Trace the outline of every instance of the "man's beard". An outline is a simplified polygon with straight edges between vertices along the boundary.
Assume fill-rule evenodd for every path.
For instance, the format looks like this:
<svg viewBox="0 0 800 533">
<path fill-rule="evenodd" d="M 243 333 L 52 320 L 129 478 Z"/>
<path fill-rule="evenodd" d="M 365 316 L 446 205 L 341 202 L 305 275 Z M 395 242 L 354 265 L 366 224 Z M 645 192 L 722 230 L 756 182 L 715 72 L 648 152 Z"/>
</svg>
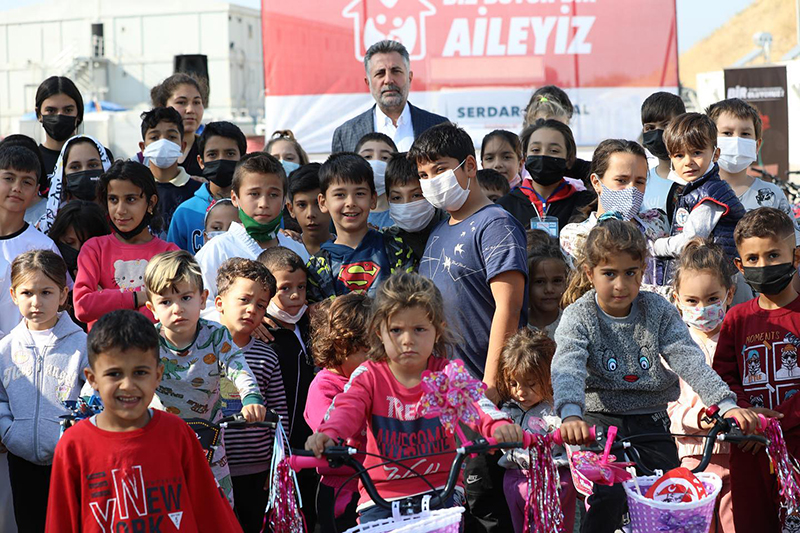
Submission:
<svg viewBox="0 0 800 533">
<path fill-rule="evenodd" d="M 383 89 L 380 94 L 379 99 L 380 103 L 386 107 L 398 107 L 405 104 L 406 96 L 399 87 L 393 85 Z"/>
</svg>

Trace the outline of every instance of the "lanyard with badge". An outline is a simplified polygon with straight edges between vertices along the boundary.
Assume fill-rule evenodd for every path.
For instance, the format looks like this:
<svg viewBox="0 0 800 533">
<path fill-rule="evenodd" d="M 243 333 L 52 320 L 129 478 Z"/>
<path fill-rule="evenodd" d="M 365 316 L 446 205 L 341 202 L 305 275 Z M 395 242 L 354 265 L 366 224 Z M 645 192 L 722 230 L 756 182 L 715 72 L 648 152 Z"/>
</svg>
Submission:
<svg viewBox="0 0 800 533">
<path fill-rule="evenodd" d="M 547 215 L 548 207 L 547 200 L 542 197 L 538 192 L 531 188 L 526 186 L 520 186 L 520 188 L 533 192 L 542 204 L 542 211 L 540 214 L 535 202 L 531 202 L 536 212 L 537 217 L 532 217 L 530 221 L 531 229 L 536 229 L 545 231 L 552 237 L 558 239 L 559 235 L 559 221 L 557 217 Z M 564 187 L 566 186 L 566 182 L 558 186 L 549 197 L 552 197 Z"/>
</svg>

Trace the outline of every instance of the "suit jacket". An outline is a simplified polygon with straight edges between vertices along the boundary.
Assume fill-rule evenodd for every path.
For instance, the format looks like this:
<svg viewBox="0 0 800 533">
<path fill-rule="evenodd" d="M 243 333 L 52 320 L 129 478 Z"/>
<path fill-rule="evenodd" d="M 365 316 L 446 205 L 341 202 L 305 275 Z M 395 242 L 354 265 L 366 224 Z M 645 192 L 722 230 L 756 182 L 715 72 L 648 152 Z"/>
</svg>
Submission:
<svg viewBox="0 0 800 533">
<path fill-rule="evenodd" d="M 340 125 L 334 132 L 332 144 L 332 153 L 347 151 L 354 151 L 359 140 L 368 133 L 374 132 L 374 114 L 376 103 L 370 109 Z M 415 138 L 430 127 L 440 123 L 450 121 L 445 117 L 434 114 L 414 106 L 408 103 Z"/>
</svg>

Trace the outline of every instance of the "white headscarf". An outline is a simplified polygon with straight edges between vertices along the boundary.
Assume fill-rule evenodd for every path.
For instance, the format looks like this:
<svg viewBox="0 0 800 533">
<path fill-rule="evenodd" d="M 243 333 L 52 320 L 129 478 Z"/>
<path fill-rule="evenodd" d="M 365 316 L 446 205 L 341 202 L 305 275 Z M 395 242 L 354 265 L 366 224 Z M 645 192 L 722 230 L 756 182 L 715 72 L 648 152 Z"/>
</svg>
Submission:
<svg viewBox="0 0 800 533">
<path fill-rule="evenodd" d="M 45 214 L 40 218 L 36 225 L 39 230 L 46 234 L 52 225 L 55 219 L 62 202 L 62 191 L 64 187 L 64 165 L 65 167 L 64 155 L 72 142 L 79 139 L 89 139 L 94 143 L 98 151 L 104 172 L 108 171 L 112 163 L 104 146 L 92 136 L 83 134 L 74 136 L 67 140 L 63 146 L 52 175 L 46 206 Z"/>
</svg>

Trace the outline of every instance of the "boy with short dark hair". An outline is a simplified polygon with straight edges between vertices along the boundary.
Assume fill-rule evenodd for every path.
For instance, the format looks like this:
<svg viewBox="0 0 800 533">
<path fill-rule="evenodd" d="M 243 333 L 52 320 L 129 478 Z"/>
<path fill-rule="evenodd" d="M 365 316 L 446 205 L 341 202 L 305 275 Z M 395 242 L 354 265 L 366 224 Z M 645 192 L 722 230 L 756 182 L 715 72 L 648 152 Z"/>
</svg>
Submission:
<svg viewBox="0 0 800 533">
<path fill-rule="evenodd" d="M 275 411 L 287 423 L 287 431 L 291 431 L 291 421 L 288 417 L 287 402 L 279 359 L 274 350 L 263 342 L 251 337 L 252 332 L 261 323 L 268 305 L 276 290 L 275 278 L 262 263 L 242 258 L 234 258 L 223 263 L 217 274 L 218 293 L 215 302 L 221 318 L 221 323 L 230 332 L 234 346 L 242 351 L 249 367 L 255 376 L 259 389 L 267 407 Z M 261 531 L 268 499 L 269 472 L 272 458 L 274 431 L 269 428 L 249 428 L 245 429 L 226 429 L 225 442 L 234 492 L 234 510 L 245 533 Z M 242 410 L 242 399 L 233 382 L 224 377 L 221 382 L 222 410 L 225 416 L 236 414 Z M 278 247 L 277 250 L 291 251 Z"/>
<path fill-rule="evenodd" d="M 388 135 L 378 132 L 372 132 L 363 136 L 356 145 L 355 152 L 368 161 L 373 170 L 374 182 L 377 195 L 377 201 L 375 207 L 371 210 L 368 221 L 372 225 L 381 230 L 393 225 L 386 196 L 385 174 L 387 162 L 392 154 L 397 152 L 396 144 Z"/>
<path fill-rule="evenodd" d="M 716 102 L 707 108 L 706 114 L 716 124 L 718 132 L 717 143 L 720 150 L 719 162 L 721 179 L 729 184 L 747 211 L 763 207 L 776 207 L 793 218 L 793 213 L 785 194 L 777 185 L 749 175 L 747 171 L 750 165 L 755 162 L 762 143 L 762 121 L 757 109 L 737 97 Z"/>
<path fill-rule="evenodd" d="M 434 227 L 441 221 L 448 217 L 447 211 L 435 208 L 425 198 L 422 191 L 416 165 L 407 158 L 407 153 L 403 152 L 392 155 L 387 164 L 386 175 L 387 196 L 394 226 L 385 229 L 384 234 L 394 237 L 400 237 L 412 250 L 415 261 L 418 265 L 422 257 L 429 236 Z"/>
<path fill-rule="evenodd" d="M 302 258 L 288 248 L 276 247 L 264 251 L 257 259 L 275 276 L 276 290 L 267 308 L 267 316 L 276 326 L 268 329 L 273 339 L 267 344 L 278 354 L 289 415 L 287 428 L 289 444 L 292 448 L 302 448 L 312 432 L 303 416 L 306 407 L 307 393 L 315 376 L 315 367 L 310 352 L 310 322 L 307 310 L 307 292 L 308 272 Z M 302 499 L 307 502 L 314 502 L 319 478 L 314 470 L 305 470 L 297 473 Z M 305 508 L 309 531 L 313 529 L 315 507 L 311 505 Z"/>
<path fill-rule="evenodd" d="M 40 157 L 28 148 L 12 144 L 0 145 L 0 222 L 0 257 L 10 264 L 21 253 L 35 249 L 47 249 L 61 254 L 53 241 L 24 220 L 25 210 L 37 199 L 40 175 Z M 68 285 L 72 287 L 72 280 L 68 277 Z"/>
<path fill-rule="evenodd" d="M 712 366 L 736 394 L 738 406 L 745 408 L 753 408 L 766 416 L 779 418 L 789 454 L 796 457 L 800 454 L 800 395 L 794 393 L 800 388 L 800 374 L 797 355 L 800 344 L 800 299 L 791 282 L 800 263 L 800 250 L 795 245 L 795 232 L 793 220 L 779 209 L 765 207 L 748 212 L 736 226 L 734 237 L 739 256 L 735 260 L 735 264 L 753 290 L 759 293 L 758 297 L 729 309 L 723 322 Z M 755 453 L 759 447 L 748 445 L 741 448 L 731 447 L 730 470 L 733 512 L 736 531 L 781 531 L 781 510 L 768 455 L 764 453 Z"/>
<path fill-rule="evenodd" d="M 390 157 L 398 151 L 396 145 L 391 137 L 383 133 L 377 132 L 372 132 L 363 135 L 356 145 L 355 150 L 356 153 L 369 161 L 373 160 L 388 161 Z"/>
<path fill-rule="evenodd" d="M 672 120 L 663 135 L 665 145 L 675 172 L 679 178 L 687 182 L 678 199 L 670 236 L 647 242 L 651 253 L 655 257 L 669 258 L 664 283 L 671 283 L 676 259 L 690 240 L 696 237 L 707 238 L 711 236 L 723 247 L 727 257 L 732 260 L 737 255 L 733 235 L 735 226 L 744 214 L 744 208 L 729 185 L 720 179 L 719 174 L 716 125 L 706 116 L 698 113 L 685 113 Z"/>
<path fill-rule="evenodd" d="M 482 190 L 489 200 L 495 203 L 502 197 L 506 195 L 510 192 L 510 188 L 507 178 L 494 169 L 482 169 L 477 172 L 477 178 Z"/>
<path fill-rule="evenodd" d="M 203 176 L 208 182 L 197 189 L 192 197 L 180 204 L 175 211 L 170 224 L 167 240 L 194 254 L 203 246 L 203 223 L 204 217 L 212 201 L 230 197 L 232 180 L 236 164 L 246 153 L 246 139 L 243 133 L 236 125 L 229 122 L 221 121 L 206 124 L 202 134 L 197 141 L 198 149 L 198 163 L 203 172 Z"/>
<path fill-rule="evenodd" d="M 513 216 L 485 196 L 477 180 L 477 165 L 473 141 L 464 130 L 448 122 L 432 127 L 418 136 L 407 155 L 416 164 L 423 194 L 434 206 L 447 210 L 451 219 L 442 222 L 431 232 L 420 266 L 420 274 L 432 279 L 442 293 L 449 325 L 464 339 L 455 345 L 454 356 L 463 360 L 470 374 L 488 384 L 487 396 L 494 401 L 499 400 L 496 385 L 500 355 L 507 338 L 526 325 L 528 304 L 526 239 L 523 227 Z M 503 469 L 497 466 L 497 459 L 479 456 L 468 461 L 465 472 L 466 492 L 472 515 L 482 522 L 487 531 L 511 531 L 510 515 L 502 491 Z"/>
<path fill-rule="evenodd" d="M 161 360 L 165 368 L 164 378 L 158 388 L 159 397 L 167 411 L 185 418 L 202 418 L 216 423 L 222 417 L 220 383 L 223 375 L 233 383 L 241 399 L 243 415 L 250 421 L 263 421 L 266 411 L 258 384 L 241 350 L 237 348 L 228 330 L 216 323 L 200 319 L 200 313 L 206 303 L 207 292 L 203 288 L 203 278 L 198 264 L 188 252 L 181 250 L 158 254 L 151 259 L 146 268 L 144 281 L 148 300 L 146 306 L 160 322 L 155 326 L 159 334 Z M 233 506 L 232 483 L 224 444 L 220 442 L 215 450 L 211 468 L 221 488 Z"/>
<path fill-rule="evenodd" d="M 178 166 L 178 161 L 185 147 L 183 121 L 180 113 L 171 107 L 157 107 L 141 114 L 142 123 L 141 128 L 143 141 L 138 144 L 156 181 L 159 198 L 159 206 L 164 222 L 164 228 L 169 228 L 172 216 L 179 205 L 193 196 L 202 183 L 192 179 L 182 166 Z M 166 238 L 166 230 L 161 238 Z"/>
<path fill-rule="evenodd" d="M 49 504 L 47 514 L 47 531 L 52 533 L 163 530 L 241 532 L 233 513 L 219 489 L 195 433 L 173 413 L 147 409 L 165 369 L 159 360 L 159 336 L 145 315 L 131 310 L 118 310 L 105 315 L 96 322 L 87 339 L 89 367 L 84 371 L 88 381 L 101 397 L 105 410 L 91 418 L 80 422 L 66 432 L 56 447 L 51 479 Z"/>
<path fill-rule="evenodd" d="M 670 173 L 670 159 L 663 140 L 664 131 L 672 119 L 686 112 L 685 106 L 680 96 L 667 92 L 659 91 L 648 96 L 643 103 L 641 109 L 641 118 L 643 129 L 643 145 L 652 155 L 658 159 L 658 164 L 650 169 L 648 173 L 647 184 L 641 210 L 659 209 L 665 213 L 671 224 L 674 213 L 674 209 L 681 186 L 685 184 L 674 180 L 674 175 Z"/>
<path fill-rule="evenodd" d="M 378 285 L 396 271 L 413 271 L 413 253 L 401 239 L 386 236 L 368 226 L 369 212 L 375 207 L 377 199 L 372 169 L 366 160 L 354 153 L 342 152 L 331 155 L 320 169 L 320 193 L 318 199 L 322 212 L 330 214 L 336 231 L 336 239 L 322 244 L 319 252 L 308 260 L 309 280 L 309 300 L 314 302 L 354 291 L 363 292 L 373 295 Z"/>
<path fill-rule="evenodd" d="M 288 199 L 286 205 L 288 212 L 297 222 L 300 227 L 303 243 L 308 253 L 312 255 L 318 252 L 322 244 L 330 240 L 331 236 L 330 230 L 331 218 L 329 213 L 324 213 L 320 210 L 318 198 L 320 192 L 319 175 L 320 163 L 310 163 L 301 167 L 294 173 L 288 189 Z"/>
<path fill-rule="evenodd" d="M 227 232 L 212 239 L 195 255 L 202 268 L 204 285 L 208 290 L 208 300 L 203 316 L 208 319 L 218 321 L 219 316 L 214 304 L 216 293 L 216 273 L 223 262 L 232 257 L 240 257 L 255 260 L 264 249 L 277 246 L 283 246 L 293 250 L 302 257 L 307 258 L 308 254 L 303 245 L 282 234 L 280 228 L 287 185 L 286 175 L 283 166 L 275 157 L 263 152 L 246 154 L 236 165 L 231 185 L 231 199 L 239 211 L 239 222 L 233 222 Z"/>
</svg>

